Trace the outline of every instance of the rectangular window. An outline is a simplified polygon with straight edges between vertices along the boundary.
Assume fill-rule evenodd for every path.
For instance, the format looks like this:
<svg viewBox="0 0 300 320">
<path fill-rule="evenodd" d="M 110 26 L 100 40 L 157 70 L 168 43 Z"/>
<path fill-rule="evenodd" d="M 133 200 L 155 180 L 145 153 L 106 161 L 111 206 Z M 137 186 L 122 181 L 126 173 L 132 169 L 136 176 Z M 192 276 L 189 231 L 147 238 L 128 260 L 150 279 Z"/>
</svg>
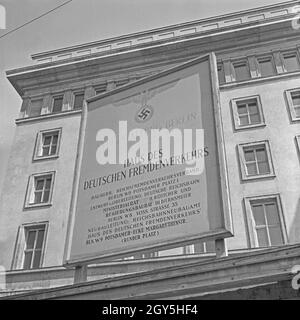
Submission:
<svg viewBox="0 0 300 320">
<path fill-rule="evenodd" d="M 104 90 L 100 88 L 101 89 L 99 89 L 95 91 L 96 95 L 106 92 L 106 90 Z"/>
<path fill-rule="evenodd" d="M 202 242 L 195 243 L 194 246 L 194 253 L 214 253 L 215 251 L 215 241 L 205 241 L 207 242 L 200 241 Z"/>
<path fill-rule="evenodd" d="M 28 208 L 38 206 L 48 205 L 51 203 L 51 199 L 53 188 L 54 176 L 54 172 L 49 172 L 51 173 L 39 174 L 35 174 L 31 176 L 30 175 L 28 189 L 27 191 L 25 207 Z"/>
<path fill-rule="evenodd" d="M 295 116 L 297 117 L 295 118 L 300 118 L 300 91 L 296 91 L 298 92 L 292 92 L 291 95 L 293 107 Z"/>
<path fill-rule="evenodd" d="M 290 113 L 291 120 L 294 121 L 299 121 L 300 119 L 300 89 L 292 89 L 294 90 L 290 90 L 286 91 L 286 96 Z"/>
<path fill-rule="evenodd" d="M 129 79 L 124 79 L 116 81 L 116 87 L 119 87 L 129 83 Z"/>
<path fill-rule="evenodd" d="M 240 145 L 238 146 L 239 152 L 239 156 L 241 160 L 241 165 L 242 179 L 245 180 L 253 178 L 274 176 L 274 171 L 271 159 L 271 155 L 269 145 L 267 141 L 263 142 L 255 143 Z"/>
<path fill-rule="evenodd" d="M 47 203 L 49 202 L 49 198 L 51 187 L 52 177 L 50 174 L 49 176 L 45 176 L 37 177 L 34 178 L 34 191 L 33 195 L 34 195 L 32 204 L 33 203 L 36 204 L 43 203 Z"/>
<path fill-rule="evenodd" d="M 84 98 L 84 94 L 83 92 L 81 93 L 75 93 L 74 96 L 74 104 L 73 109 L 81 109 L 83 106 Z"/>
<path fill-rule="evenodd" d="M 101 84 L 103 85 L 99 85 L 95 87 L 94 86 L 95 93 L 96 95 L 106 92 L 107 85 L 105 84 Z"/>
<path fill-rule="evenodd" d="M 270 56 L 266 57 L 261 57 L 257 58 L 257 60 L 259 68 L 259 72 L 261 77 L 266 77 L 270 76 L 275 75 L 275 69 L 272 57 Z"/>
<path fill-rule="evenodd" d="M 265 145 L 259 145 L 261 146 L 249 147 L 244 148 L 244 155 L 246 170 L 248 176 L 265 174 L 269 174 L 270 173 L 270 169 L 266 150 Z"/>
<path fill-rule="evenodd" d="M 57 132 L 53 133 L 46 134 L 48 133 L 43 134 L 42 141 L 42 152 L 41 156 L 43 157 L 48 156 L 55 155 L 57 150 L 58 141 L 58 137 L 59 133 Z"/>
<path fill-rule="evenodd" d="M 43 103 L 43 99 L 39 99 L 37 100 L 31 100 L 29 110 L 29 117 L 33 117 L 41 115 L 41 111 Z"/>
<path fill-rule="evenodd" d="M 42 256 L 45 238 L 45 225 L 37 225 L 39 226 L 35 226 L 27 227 L 25 229 L 25 247 L 24 252 L 23 269 L 33 269 L 40 268 L 42 263 Z"/>
<path fill-rule="evenodd" d="M 159 252 L 148 252 L 143 254 L 142 253 L 142 258 L 145 259 L 158 257 L 159 256 Z M 137 258 L 139 258 L 138 256 Z"/>
<path fill-rule="evenodd" d="M 46 237 L 48 228 L 48 222 L 37 222 L 39 223 L 21 225 L 18 230 L 14 255 L 11 268 L 13 269 L 34 269 L 42 267 L 43 263 L 43 259 L 45 248 Z"/>
<path fill-rule="evenodd" d="M 245 59 L 244 61 L 234 62 L 232 63 L 234 70 L 234 75 L 235 81 L 241 81 L 250 79 L 250 72 L 247 61 Z"/>
<path fill-rule="evenodd" d="M 291 72 L 299 70 L 299 61 L 296 52 L 291 52 L 287 53 L 284 53 L 282 54 L 284 66 L 285 71 L 287 72 Z"/>
<path fill-rule="evenodd" d="M 239 125 L 242 126 L 246 126 L 261 123 L 260 113 L 259 110 L 257 103 L 257 99 L 251 99 L 247 101 L 241 101 L 237 102 L 237 110 L 239 118 Z"/>
<path fill-rule="evenodd" d="M 41 131 L 37 134 L 37 139 L 34 156 L 34 160 L 46 159 L 56 157 L 58 156 L 59 147 L 60 143 L 61 135 L 61 128 L 57 129 Z"/>
<path fill-rule="evenodd" d="M 63 96 L 58 96 L 53 98 L 52 113 L 62 112 L 60 111 L 62 111 L 63 101 Z"/>
<path fill-rule="evenodd" d="M 231 103 L 232 107 L 232 111 L 234 119 L 234 125 L 236 130 L 245 129 L 265 125 L 261 102 L 259 96 L 250 97 L 239 99 L 233 99 Z"/>
<path fill-rule="evenodd" d="M 273 196 L 253 197 L 245 199 L 246 211 L 248 221 L 250 240 L 252 247 L 263 247 L 276 246 L 283 245 L 286 241 L 287 235 L 286 237 L 285 225 L 282 210 L 281 212 L 280 199 L 278 194 Z"/>
</svg>

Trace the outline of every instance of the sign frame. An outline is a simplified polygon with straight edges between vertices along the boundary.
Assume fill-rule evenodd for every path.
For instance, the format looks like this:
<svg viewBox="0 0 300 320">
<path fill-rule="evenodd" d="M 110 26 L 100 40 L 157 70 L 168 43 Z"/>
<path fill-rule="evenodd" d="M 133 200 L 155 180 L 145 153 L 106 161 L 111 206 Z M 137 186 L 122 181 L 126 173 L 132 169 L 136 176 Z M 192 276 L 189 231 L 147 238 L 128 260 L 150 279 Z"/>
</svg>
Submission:
<svg viewBox="0 0 300 320">
<path fill-rule="evenodd" d="M 141 79 L 109 91 L 87 99 L 84 103 L 80 125 L 76 159 L 74 173 L 71 199 L 64 252 L 63 263 L 65 267 L 83 266 L 93 263 L 110 261 L 139 253 L 143 253 L 169 249 L 191 244 L 198 240 L 221 240 L 225 238 L 233 236 L 233 229 L 229 191 L 226 159 L 223 132 L 219 92 L 219 85 L 216 59 L 215 55 L 212 51 L 211 53 L 204 55 L 158 73 Z M 212 91 L 212 99 L 215 135 L 216 139 L 216 149 L 217 153 L 216 158 L 218 166 L 219 180 L 218 186 L 219 190 L 220 198 L 221 217 L 223 221 L 223 227 L 209 232 L 203 233 L 199 236 L 188 236 L 176 241 L 172 240 L 166 240 L 161 244 L 151 245 L 147 244 L 135 249 L 129 249 L 123 248 L 121 253 L 109 253 L 90 256 L 77 259 L 71 259 L 70 255 L 78 194 L 79 187 L 80 173 L 83 155 L 85 131 L 87 123 L 88 109 L 90 104 L 101 99 L 105 100 L 114 95 L 121 94 L 131 89 L 166 76 L 197 65 L 206 61 L 209 62 L 210 79 Z"/>
</svg>

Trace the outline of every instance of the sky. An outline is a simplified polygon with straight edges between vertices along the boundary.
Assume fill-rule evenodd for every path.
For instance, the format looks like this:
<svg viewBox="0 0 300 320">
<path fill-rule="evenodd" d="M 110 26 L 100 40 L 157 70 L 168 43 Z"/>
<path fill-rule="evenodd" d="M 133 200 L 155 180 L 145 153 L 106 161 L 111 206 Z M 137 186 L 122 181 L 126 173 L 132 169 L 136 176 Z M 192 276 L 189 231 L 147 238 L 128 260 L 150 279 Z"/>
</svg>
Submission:
<svg viewBox="0 0 300 320">
<path fill-rule="evenodd" d="M 18 116 L 21 105 L 21 98 L 6 78 L 5 71 L 34 64 L 30 58 L 31 54 L 83 43 L 100 40 L 112 37 L 195 20 L 252 8 L 283 2 L 282 0 L 160 0 L 74 0 L 63 7 L 0 39 L 0 170 L 0 191 L 2 186 L 15 128 L 15 120 Z M 50 10 L 67 0 L 0 0 L 0 4 L 6 8 L 6 30 L 0 29 L 0 37 L 5 33 Z"/>
</svg>

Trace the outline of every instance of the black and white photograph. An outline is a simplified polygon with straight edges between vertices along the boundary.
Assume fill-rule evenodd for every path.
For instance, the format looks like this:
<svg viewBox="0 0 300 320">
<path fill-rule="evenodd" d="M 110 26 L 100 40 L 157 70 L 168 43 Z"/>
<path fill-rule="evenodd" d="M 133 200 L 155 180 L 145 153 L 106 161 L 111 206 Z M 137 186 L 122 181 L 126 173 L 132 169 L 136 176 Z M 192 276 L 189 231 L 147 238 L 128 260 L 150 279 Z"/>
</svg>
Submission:
<svg viewBox="0 0 300 320">
<path fill-rule="evenodd" d="M 93 300 L 89 310 L 95 313 L 90 319 L 125 319 L 150 317 L 200 319 L 210 299 L 210 309 L 226 313 L 232 308 L 219 301 L 300 300 L 300 1 L 246 0 L 0 0 L 0 306 L 8 300 Z M 83 306 L 79 303 L 69 310 L 75 312 Z"/>
</svg>

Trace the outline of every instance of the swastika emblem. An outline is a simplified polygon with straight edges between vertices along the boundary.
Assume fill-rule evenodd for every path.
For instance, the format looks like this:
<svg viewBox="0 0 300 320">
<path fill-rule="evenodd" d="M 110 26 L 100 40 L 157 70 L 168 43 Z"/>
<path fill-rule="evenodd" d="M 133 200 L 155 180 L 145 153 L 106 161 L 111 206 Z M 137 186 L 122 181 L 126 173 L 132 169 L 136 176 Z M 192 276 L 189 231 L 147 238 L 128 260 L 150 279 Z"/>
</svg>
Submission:
<svg viewBox="0 0 300 320">
<path fill-rule="evenodd" d="M 143 106 L 142 106 L 137 113 L 135 118 L 137 122 L 145 122 L 151 118 L 153 114 L 153 108 L 151 106 L 147 105 Z"/>
</svg>

